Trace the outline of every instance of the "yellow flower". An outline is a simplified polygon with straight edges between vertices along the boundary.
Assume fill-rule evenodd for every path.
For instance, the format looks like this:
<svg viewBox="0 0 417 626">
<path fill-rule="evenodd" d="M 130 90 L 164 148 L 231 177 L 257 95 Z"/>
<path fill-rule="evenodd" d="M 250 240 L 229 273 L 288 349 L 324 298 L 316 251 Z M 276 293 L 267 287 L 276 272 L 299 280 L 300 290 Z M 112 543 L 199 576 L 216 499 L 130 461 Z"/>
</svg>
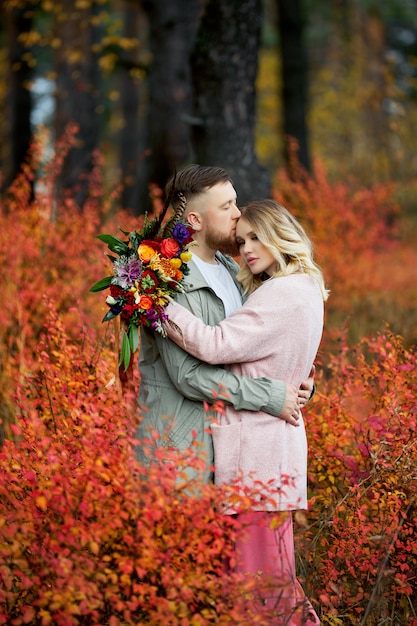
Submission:
<svg viewBox="0 0 417 626">
<path fill-rule="evenodd" d="M 155 271 L 160 271 L 164 275 L 166 279 L 175 278 L 177 271 L 170 263 L 168 259 L 161 258 L 157 254 L 152 260 L 150 264 L 150 268 Z"/>
<path fill-rule="evenodd" d="M 159 290 L 158 289 L 158 293 L 154 296 L 154 301 L 156 305 L 164 307 L 168 304 L 169 301 L 165 294 Z"/>
<path fill-rule="evenodd" d="M 141 260 L 146 263 L 148 262 L 157 254 L 155 249 L 150 246 L 151 245 L 145 244 L 140 244 L 138 250 L 138 255 Z"/>
<path fill-rule="evenodd" d="M 179 269 L 181 266 L 182 262 L 180 258 L 176 257 L 170 259 L 170 263 L 174 268 Z"/>
<path fill-rule="evenodd" d="M 192 253 L 188 251 L 185 251 L 180 254 L 180 259 L 185 263 L 187 263 L 192 257 Z"/>
</svg>

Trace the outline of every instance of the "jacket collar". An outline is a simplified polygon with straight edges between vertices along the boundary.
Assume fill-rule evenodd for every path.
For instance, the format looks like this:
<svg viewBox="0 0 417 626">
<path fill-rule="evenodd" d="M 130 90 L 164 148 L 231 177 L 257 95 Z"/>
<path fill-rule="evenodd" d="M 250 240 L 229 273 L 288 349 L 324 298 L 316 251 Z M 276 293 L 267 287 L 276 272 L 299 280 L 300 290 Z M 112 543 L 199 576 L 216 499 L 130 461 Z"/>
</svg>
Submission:
<svg viewBox="0 0 417 626">
<path fill-rule="evenodd" d="M 204 288 L 209 288 L 205 279 L 192 259 L 188 262 L 189 272 L 184 278 L 183 284 L 187 292 L 188 291 L 192 291 Z M 220 252 L 216 252 L 216 259 L 225 266 L 231 275 L 239 290 L 242 291 L 242 288 L 240 284 L 236 279 L 236 275 L 239 268 L 238 264 L 230 257 Z"/>
</svg>

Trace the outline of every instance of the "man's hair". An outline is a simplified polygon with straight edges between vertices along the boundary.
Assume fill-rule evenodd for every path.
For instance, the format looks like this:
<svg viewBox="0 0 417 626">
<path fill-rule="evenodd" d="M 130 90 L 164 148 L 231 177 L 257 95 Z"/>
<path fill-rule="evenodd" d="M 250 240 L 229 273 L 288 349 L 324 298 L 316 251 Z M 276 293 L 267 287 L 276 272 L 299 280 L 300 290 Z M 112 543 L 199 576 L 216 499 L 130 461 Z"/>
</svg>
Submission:
<svg viewBox="0 0 417 626">
<path fill-rule="evenodd" d="M 168 183 L 165 190 L 167 197 L 171 196 L 171 202 L 174 208 L 176 207 L 178 196 L 180 193 L 184 195 L 187 201 L 192 197 L 199 194 L 220 183 L 233 183 L 229 174 L 226 170 L 220 167 L 210 166 L 205 166 L 194 164 L 186 167 L 174 175 Z"/>
</svg>

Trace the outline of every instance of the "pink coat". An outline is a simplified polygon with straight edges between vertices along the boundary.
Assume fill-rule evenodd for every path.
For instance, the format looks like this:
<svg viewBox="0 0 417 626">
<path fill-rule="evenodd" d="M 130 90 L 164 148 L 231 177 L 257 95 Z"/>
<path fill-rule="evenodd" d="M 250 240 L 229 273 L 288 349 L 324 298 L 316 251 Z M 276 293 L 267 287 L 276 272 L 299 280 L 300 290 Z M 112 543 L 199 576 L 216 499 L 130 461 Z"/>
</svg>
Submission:
<svg viewBox="0 0 417 626">
<path fill-rule="evenodd" d="M 242 308 L 215 327 L 206 326 L 201 320 L 179 305 L 169 305 L 167 312 L 171 320 L 181 329 L 181 333 L 167 325 L 167 331 L 170 337 L 187 351 L 200 359 L 213 364 L 221 363 L 237 374 L 254 378 L 265 376 L 282 380 L 298 387 L 308 376 L 316 356 L 322 335 L 324 308 L 322 295 L 317 280 L 306 274 L 299 273 L 288 276 L 270 279 L 249 296 Z M 259 491 L 259 505 L 255 509 L 282 510 L 307 508 L 307 442 L 304 422 L 300 416 L 300 427 L 295 427 L 280 419 L 263 412 L 239 411 L 226 405 L 225 415 L 219 415 L 219 424 L 212 424 L 216 484 L 230 483 L 237 479 L 243 479 L 244 484 L 252 486 L 254 480 L 269 484 L 267 491 L 270 498 L 272 484 L 274 497 L 272 502 L 263 498 L 261 487 Z"/>
</svg>

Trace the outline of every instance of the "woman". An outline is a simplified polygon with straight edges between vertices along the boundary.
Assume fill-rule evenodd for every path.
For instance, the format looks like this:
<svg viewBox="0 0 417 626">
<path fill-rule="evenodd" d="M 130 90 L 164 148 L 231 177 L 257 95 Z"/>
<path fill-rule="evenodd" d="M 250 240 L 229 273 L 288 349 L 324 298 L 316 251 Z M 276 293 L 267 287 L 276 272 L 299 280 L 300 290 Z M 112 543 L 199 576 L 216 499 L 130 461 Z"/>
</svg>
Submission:
<svg viewBox="0 0 417 626">
<path fill-rule="evenodd" d="M 216 326 L 211 328 L 176 303 L 166 309 L 171 322 L 165 326 L 169 337 L 193 355 L 210 363 L 225 363 L 233 372 L 248 376 L 272 376 L 297 386 L 307 378 L 315 360 L 323 329 L 324 303 L 328 295 L 320 269 L 313 260 L 312 245 L 303 228 L 285 208 L 273 200 L 255 201 L 244 207 L 236 229 L 236 237 L 243 266 L 238 276 L 248 296 L 244 306 Z M 307 508 L 307 442 L 302 415 L 297 427 L 262 412 L 251 413 L 226 406 L 224 415 L 219 415 L 219 423 L 212 425 L 215 459 L 215 480 L 217 485 L 230 484 L 242 479 L 244 487 L 257 487 L 257 501 L 251 512 L 239 514 L 248 531 L 237 547 L 240 571 L 273 575 L 278 584 L 275 594 L 263 600 L 269 606 L 287 604 L 285 625 L 318 624 L 319 620 L 296 580 L 291 510 Z M 281 519 L 272 529 L 268 519 L 278 511 Z"/>
</svg>

